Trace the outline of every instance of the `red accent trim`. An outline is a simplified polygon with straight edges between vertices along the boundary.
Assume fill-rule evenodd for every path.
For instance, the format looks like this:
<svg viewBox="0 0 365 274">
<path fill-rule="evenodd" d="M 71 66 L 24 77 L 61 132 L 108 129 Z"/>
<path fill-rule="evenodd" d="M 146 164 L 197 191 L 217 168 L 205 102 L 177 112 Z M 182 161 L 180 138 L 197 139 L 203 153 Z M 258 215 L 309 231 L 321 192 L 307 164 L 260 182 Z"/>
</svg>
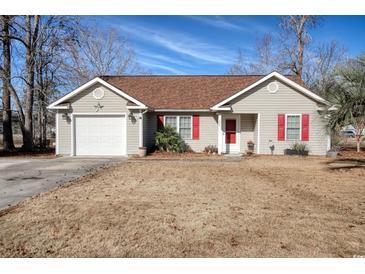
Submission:
<svg viewBox="0 0 365 274">
<path fill-rule="evenodd" d="M 193 127 L 192 139 L 195 140 L 199 140 L 200 130 L 200 122 L 199 115 L 193 115 L 192 127 Z"/>
<path fill-rule="evenodd" d="M 236 142 L 236 120 L 234 119 L 227 119 L 226 122 L 226 127 L 225 131 L 226 135 L 226 144 L 235 144 Z"/>
<path fill-rule="evenodd" d="M 285 114 L 278 114 L 278 141 L 284 141 L 285 139 Z"/>
<path fill-rule="evenodd" d="M 303 141 L 309 141 L 309 114 L 302 114 L 302 131 L 301 136 L 302 134 L 301 139 Z"/>
<path fill-rule="evenodd" d="M 157 118 L 157 128 L 158 130 L 162 128 L 163 128 L 164 124 L 164 115 L 158 115 Z"/>
</svg>

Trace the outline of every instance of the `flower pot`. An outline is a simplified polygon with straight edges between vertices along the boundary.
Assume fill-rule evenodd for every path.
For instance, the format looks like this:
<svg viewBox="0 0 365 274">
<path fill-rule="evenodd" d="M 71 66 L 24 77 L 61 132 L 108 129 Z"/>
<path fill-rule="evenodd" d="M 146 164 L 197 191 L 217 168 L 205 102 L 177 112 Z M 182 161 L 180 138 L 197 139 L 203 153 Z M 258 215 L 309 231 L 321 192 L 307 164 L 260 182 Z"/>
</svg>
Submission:
<svg viewBox="0 0 365 274">
<path fill-rule="evenodd" d="M 326 155 L 328 157 L 332 158 L 336 158 L 338 154 L 338 151 L 328 151 Z"/>
<path fill-rule="evenodd" d="M 248 151 L 252 152 L 253 153 L 254 152 L 254 148 L 255 144 L 250 142 L 248 143 L 247 144 Z"/>
<path fill-rule="evenodd" d="M 291 149 L 285 149 L 284 151 L 284 155 L 293 155 L 308 156 L 308 151 L 299 151 Z"/>
<path fill-rule="evenodd" d="M 139 150 L 139 157 L 145 157 L 147 152 L 147 148 L 145 147 L 140 147 Z"/>
</svg>

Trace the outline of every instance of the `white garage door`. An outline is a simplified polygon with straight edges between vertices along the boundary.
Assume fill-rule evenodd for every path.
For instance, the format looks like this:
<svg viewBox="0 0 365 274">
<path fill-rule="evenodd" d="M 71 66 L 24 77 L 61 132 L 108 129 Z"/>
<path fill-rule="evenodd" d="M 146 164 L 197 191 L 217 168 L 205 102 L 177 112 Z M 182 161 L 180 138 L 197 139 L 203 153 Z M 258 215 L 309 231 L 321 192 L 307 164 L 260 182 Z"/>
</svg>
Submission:
<svg viewBox="0 0 365 274">
<path fill-rule="evenodd" d="M 125 148 L 125 116 L 75 116 L 75 155 L 126 155 Z"/>
</svg>

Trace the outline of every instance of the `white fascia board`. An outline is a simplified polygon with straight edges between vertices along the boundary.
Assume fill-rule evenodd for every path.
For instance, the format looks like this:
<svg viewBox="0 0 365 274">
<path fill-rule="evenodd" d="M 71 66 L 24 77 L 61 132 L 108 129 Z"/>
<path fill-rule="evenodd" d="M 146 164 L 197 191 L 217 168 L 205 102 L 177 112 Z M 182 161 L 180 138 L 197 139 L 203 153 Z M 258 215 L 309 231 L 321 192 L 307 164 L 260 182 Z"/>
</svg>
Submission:
<svg viewBox="0 0 365 274">
<path fill-rule="evenodd" d="M 144 106 L 128 106 L 125 108 L 130 109 L 144 109 L 142 110 L 147 109 L 149 108 L 145 106 Z"/>
<path fill-rule="evenodd" d="M 275 77 L 292 87 L 297 90 L 310 97 L 316 101 L 324 104 L 329 105 L 329 102 L 307 89 L 303 87 L 291 80 L 286 77 L 275 71 L 252 84 L 246 88 L 240 91 L 228 98 L 213 106 L 211 109 L 215 110 L 219 110 L 220 109 L 218 108 L 227 103 L 248 91 L 259 85 L 269 79 L 273 77 Z"/>
<path fill-rule="evenodd" d="M 59 110 L 66 110 L 70 108 L 70 106 L 57 106 L 53 107 L 49 106 L 46 108 L 50 109 Z"/>
<path fill-rule="evenodd" d="M 214 111 L 232 111 L 232 108 L 230 107 L 212 107 L 211 110 Z"/>
<path fill-rule="evenodd" d="M 156 109 L 153 111 L 158 112 L 210 112 L 210 110 L 208 109 Z"/>
<path fill-rule="evenodd" d="M 127 94 L 121 90 L 115 87 L 98 77 L 96 77 L 78 88 L 67 94 L 47 107 L 50 109 L 56 109 L 56 106 L 61 103 L 73 97 L 88 88 L 96 83 L 99 83 L 104 86 L 110 89 L 118 94 L 123 97 L 141 107 L 146 107 L 144 104 L 132 97 Z"/>
</svg>

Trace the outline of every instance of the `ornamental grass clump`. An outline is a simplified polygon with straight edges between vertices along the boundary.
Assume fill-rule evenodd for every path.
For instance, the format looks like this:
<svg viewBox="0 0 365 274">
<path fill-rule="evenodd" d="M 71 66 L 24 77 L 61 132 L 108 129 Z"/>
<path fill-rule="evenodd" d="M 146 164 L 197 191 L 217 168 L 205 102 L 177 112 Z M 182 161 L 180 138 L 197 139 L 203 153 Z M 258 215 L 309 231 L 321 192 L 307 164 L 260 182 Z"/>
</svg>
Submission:
<svg viewBox="0 0 365 274">
<path fill-rule="evenodd" d="M 304 143 L 294 143 L 291 147 L 291 149 L 298 153 L 298 154 L 302 154 L 306 152 L 307 150 L 308 152 L 307 145 Z"/>
</svg>

